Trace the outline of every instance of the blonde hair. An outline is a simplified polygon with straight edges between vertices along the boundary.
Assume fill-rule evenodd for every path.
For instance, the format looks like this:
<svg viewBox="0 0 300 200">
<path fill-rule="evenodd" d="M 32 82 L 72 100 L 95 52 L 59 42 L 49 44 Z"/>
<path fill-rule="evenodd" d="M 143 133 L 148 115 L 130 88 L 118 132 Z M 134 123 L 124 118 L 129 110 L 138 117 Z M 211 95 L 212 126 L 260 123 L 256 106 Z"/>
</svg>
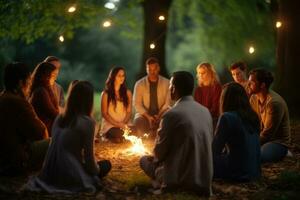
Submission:
<svg viewBox="0 0 300 200">
<path fill-rule="evenodd" d="M 207 62 L 204 62 L 197 65 L 196 70 L 197 72 L 200 68 L 204 68 L 208 70 L 207 71 L 210 77 L 209 85 L 213 85 L 213 84 L 221 82 L 219 80 L 219 79 L 218 75 L 215 70 L 213 65 Z M 203 86 L 203 83 L 201 82 L 198 83 L 200 84 L 198 85 Z"/>
</svg>

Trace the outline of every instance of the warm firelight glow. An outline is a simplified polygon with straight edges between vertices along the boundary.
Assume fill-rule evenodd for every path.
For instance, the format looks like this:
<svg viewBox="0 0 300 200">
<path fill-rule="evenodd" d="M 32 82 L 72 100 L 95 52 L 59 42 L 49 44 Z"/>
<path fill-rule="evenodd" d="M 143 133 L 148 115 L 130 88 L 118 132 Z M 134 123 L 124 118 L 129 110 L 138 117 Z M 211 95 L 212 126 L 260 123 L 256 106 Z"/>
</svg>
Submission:
<svg viewBox="0 0 300 200">
<path fill-rule="evenodd" d="M 68 12 L 71 13 L 75 12 L 76 11 L 76 7 L 74 6 L 72 6 L 68 8 Z"/>
<path fill-rule="evenodd" d="M 128 154 L 133 154 L 142 155 L 149 154 L 148 150 L 145 147 L 142 141 L 142 139 L 132 135 L 130 135 L 131 131 L 130 128 L 126 127 L 122 130 L 124 131 L 123 136 L 124 138 L 132 143 L 132 147 L 131 147 L 126 151 L 130 153 Z"/>
<path fill-rule="evenodd" d="M 282 22 L 281 21 L 277 21 L 276 24 L 276 28 L 280 28 L 282 26 Z"/>
</svg>

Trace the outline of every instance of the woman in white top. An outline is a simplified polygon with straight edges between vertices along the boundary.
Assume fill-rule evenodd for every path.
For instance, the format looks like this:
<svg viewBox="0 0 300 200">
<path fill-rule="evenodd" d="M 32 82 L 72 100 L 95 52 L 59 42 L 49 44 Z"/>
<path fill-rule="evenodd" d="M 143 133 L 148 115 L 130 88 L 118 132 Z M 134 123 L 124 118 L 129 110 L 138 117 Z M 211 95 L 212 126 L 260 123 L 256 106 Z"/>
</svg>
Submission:
<svg viewBox="0 0 300 200">
<path fill-rule="evenodd" d="M 63 193 L 86 192 L 94 193 L 96 190 L 101 188 L 101 183 L 100 179 L 106 175 L 110 170 L 111 166 L 110 162 L 106 160 L 100 161 L 97 163 L 94 157 L 94 142 L 95 122 L 92 118 L 91 115 L 93 107 L 93 87 L 88 81 L 77 81 L 71 88 L 67 102 L 65 112 L 57 117 L 53 125 L 52 134 L 52 139 L 44 163 L 43 167 L 39 175 L 30 179 L 24 188 L 26 188 L 32 191 L 45 191 L 49 193 Z"/>
<path fill-rule="evenodd" d="M 102 120 L 100 134 L 104 136 L 113 142 L 120 142 L 124 139 L 122 138 L 123 133 L 122 129 L 130 123 L 131 116 L 132 110 L 132 95 L 131 91 L 127 88 L 125 80 L 126 80 L 125 69 L 122 67 L 115 67 L 112 68 L 106 81 L 105 89 L 101 95 L 101 106 Z"/>
</svg>

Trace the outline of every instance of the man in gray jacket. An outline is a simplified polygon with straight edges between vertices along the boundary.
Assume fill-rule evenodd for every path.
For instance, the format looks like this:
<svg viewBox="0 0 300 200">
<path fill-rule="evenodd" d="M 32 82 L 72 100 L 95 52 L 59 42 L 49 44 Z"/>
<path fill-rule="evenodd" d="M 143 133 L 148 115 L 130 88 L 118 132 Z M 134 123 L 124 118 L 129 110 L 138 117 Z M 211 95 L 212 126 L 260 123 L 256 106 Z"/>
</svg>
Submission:
<svg viewBox="0 0 300 200">
<path fill-rule="evenodd" d="M 148 75 L 137 81 L 134 87 L 133 100 L 133 104 L 136 112 L 134 120 L 134 123 L 138 131 L 145 133 L 149 133 L 149 131 L 156 132 L 158 125 L 163 114 L 170 106 L 170 95 L 168 90 L 169 84 L 169 80 L 159 75 L 160 67 L 157 59 L 153 57 L 146 60 L 146 69 Z"/>
<path fill-rule="evenodd" d="M 154 156 L 143 156 L 140 161 L 140 166 L 148 176 L 152 178 L 153 186 L 162 189 L 183 189 L 193 191 L 201 195 L 211 196 L 212 190 L 212 178 L 213 174 L 212 161 L 212 151 L 211 147 L 213 136 L 213 126 L 211 116 L 207 108 L 194 101 L 192 94 L 194 83 L 193 76 L 188 72 L 180 71 L 174 73 L 170 81 L 170 85 L 169 89 L 171 94 L 171 98 L 176 101 L 175 105 L 163 115 L 162 120 L 159 127 L 154 149 Z"/>
</svg>

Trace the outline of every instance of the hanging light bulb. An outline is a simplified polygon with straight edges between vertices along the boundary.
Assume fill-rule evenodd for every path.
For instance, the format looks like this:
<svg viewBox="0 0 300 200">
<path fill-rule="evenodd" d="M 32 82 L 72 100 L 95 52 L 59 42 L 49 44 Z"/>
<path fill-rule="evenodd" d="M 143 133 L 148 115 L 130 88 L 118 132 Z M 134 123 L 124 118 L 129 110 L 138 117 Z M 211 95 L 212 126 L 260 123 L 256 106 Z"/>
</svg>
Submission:
<svg viewBox="0 0 300 200">
<path fill-rule="evenodd" d="M 116 8 L 115 4 L 111 2 L 107 2 L 104 6 L 105 8 L 110 9 L 112 10 Z"/>
<path fill-rule="evenodd" d="M 62 35 L 60 35 L 58 39 L 59 39 L 60 42 L 64 42 L 64 36 Z"/>
<path fill-rule="evenodd" d="M 276 24 L 276 28 L 280 28 L 282 26 L 282 22 L 281 21 L 277 21 Z"/>
<path fill-rule="evenodd" d="M 252 46 L 250 46 L 249 49 L 249 53 L 252 54 L 255 52 L 255 48 Z"/>
<path fill-rule="evenodd" d="M 107 20 L 103 22 L 102 26 L 105 28 L 107 28 L 111 26 L 112 25 L 110 21 L 108 20 Z"/>
<path fill-rule="evenodd" d="M 76 7 L 75 6 L 71 6 L 68 8 L 68 12 L 71 13 L 75 12 L 76 11 Z"/>
<path fill-rule="evenodd" d="M 155 44 L 153 43 L 150 44 L 150 49 L 155 49 Z"/>
<path fill-rule="evenodd" d="M 161 15 L 157 18 L 161 21 L 164 21 L 165 19 L 166 18 L 162 15 Z"/>
</svg>

